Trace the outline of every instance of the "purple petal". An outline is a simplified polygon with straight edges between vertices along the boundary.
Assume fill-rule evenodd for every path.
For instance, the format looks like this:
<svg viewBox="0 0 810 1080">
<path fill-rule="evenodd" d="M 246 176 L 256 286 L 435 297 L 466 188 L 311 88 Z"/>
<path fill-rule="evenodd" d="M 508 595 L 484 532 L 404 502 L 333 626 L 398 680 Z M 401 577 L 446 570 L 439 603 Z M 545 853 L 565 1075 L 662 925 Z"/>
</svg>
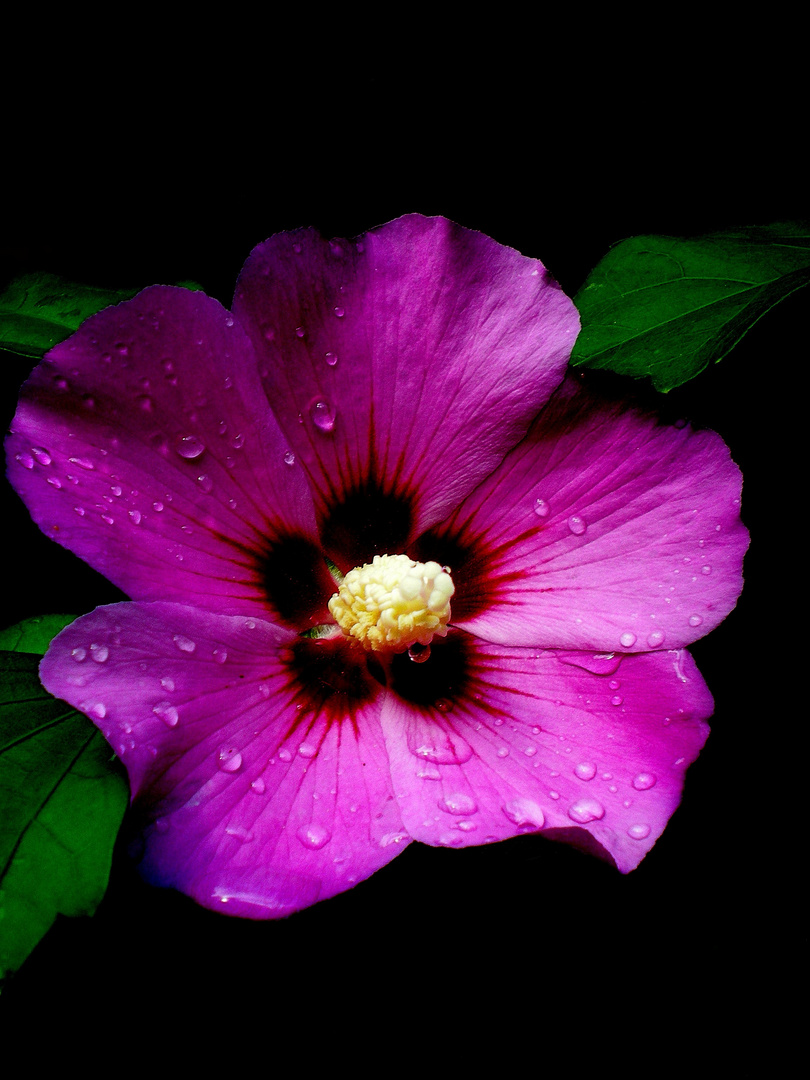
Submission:
<svg viewBox="0 0 810 1080">
<path fill-rule="evenodd" d="M 233 307 L 248 330 L 261 361 L 265 388 L 282 428 L 313 481 L 326 551 L 344 568 L 367 561 L 374 552 L 403 550 L 409 539 L 442 518 L 487 475 L 521 436 L 562 377 L 579 325 L 576 309 L 537 260 L 526 258 L 484 236 L 443 219 L 409 215 L 352 240 L 325 241 L 313 230 L 279 234 L 253 250 L 239 280 Z"/>
<path fill-rule="evenodd" d="M 607 652 L 682 647 L 709 632 L 733 609 L 742 586 L 742 563 L 749 537 L 739 518 L 741 476 L 722 440 L 714 432 L 664 424 L 636 408 L 593 395 L 570 377 L 533 426 L 528 437 L 437 532 L 420 539 L 418 557 L 429 557 L 452 566 L 457 592 L 453 602 L 453 622 L 488 640 Z"/>
<path fill-rule="evenodd" d="M 456 690 L 434 700 L 417 691 L 421 670 L 408 681 L 410 700 L 395 692 L 386 697 L 381 718 L 404 826 L 414 838 L 433 845 L 462 846 L 492 842 L 524 832 L 537 832 L 576 843 L 586 831 L 623 873 L 633 869 L 653 846 L 679 802 L 685 770 L 697 756 L 706 739 L 713 701 L 690 655 L 682 650 L 624 657 L 613 675 L 599 675 L 559 659 L 555 653 L 486 644 L 460 633 L 434 649 L 429 663 L 443 664 L 442 650 L 461 652 L 450 661 Z M 437 687 L 442 679 L 425 674 Z"/>
<path fill-rule="evenodd" d="M 7 444 L 10 478 L 42 530 L 91 564 L 127 593 L 139 599 L 174 599 L 229 613 L 277 614 L 296 627 L 327 618 L 324 603 L 334 589 L 318 553 L 313 506 L 304 475 L 266 405 L 251 344 L 236 320 L 216 300 L 178 288 L 155 287 L 86 321 L 76 334 L 50 352 L 25 385 Z M 296 590 L 282 585 L 272 608 L 268 608 L 268 580 L 278 576 L 279 562 L 301 582 Z"/>
<path fill-rule="evenodd" d="M 303 640 L 272 624 L 239 616 L 212 615 L 178 605 L 126 603 L 99 609 L 75 622 L 55 639 L 40 668 L 45 688 L 86 713 L 99 727 L 128 768 L 135 810 L 144 826 L 143 874 L 154 883 L 181 889 L 206 907 L 256 919 L 281 916 L 347 889 L 388 862 L 408 843 L 395 802 L 378 718 L 382 688 L 353 662 L 345 643 Z"/>
</svg>

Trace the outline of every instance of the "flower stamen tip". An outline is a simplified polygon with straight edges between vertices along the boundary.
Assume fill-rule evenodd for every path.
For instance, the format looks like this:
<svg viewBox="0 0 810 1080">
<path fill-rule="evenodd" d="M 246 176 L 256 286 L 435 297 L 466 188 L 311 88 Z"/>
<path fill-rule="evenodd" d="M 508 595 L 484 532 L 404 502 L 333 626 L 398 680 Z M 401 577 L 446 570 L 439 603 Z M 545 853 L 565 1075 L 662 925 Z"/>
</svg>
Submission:
<svg viewBox="0 0 810 1080">
<path fill-rule="evenodd" d="M 445 637 L 450 616 L 450 604 L 455 588 L 448 569 L 436 562 L 418 563 L 403 555 L 378 555 L 369 563 L 351 570 L 345 577 L 338 592 L 329 600 L 329 609 L 344 635 L 356 641 L 369 651 L 402 653 L 415 645 L 428 646 L 434 636 Z"/>
</svg>

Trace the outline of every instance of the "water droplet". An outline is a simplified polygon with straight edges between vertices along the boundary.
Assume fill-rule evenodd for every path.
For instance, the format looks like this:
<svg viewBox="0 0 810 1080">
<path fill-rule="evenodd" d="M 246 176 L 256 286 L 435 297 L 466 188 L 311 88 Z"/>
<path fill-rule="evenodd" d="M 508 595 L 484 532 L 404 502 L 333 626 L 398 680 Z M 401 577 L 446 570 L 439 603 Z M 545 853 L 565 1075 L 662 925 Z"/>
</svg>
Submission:
<svg viewBox="0 0 810 1080">
<path fill-rule="evenodd" d="M 84 661 L 87 655 L 87 650 L 82 647 L 77 647 L 72 650 L 71 655 L 76 662 L 80 662 Z"/>
<path fill-rule="evenodd" d="M 234 323 L 234 318 L 230 315 L 225 316 L 225 323 L 226 327 L 232 327 Z"/>
<path fill-rule="evenodd" d="M 568 816 L 575 822 L 582 824 L 601 819 L 605 813 L 604 807 L 598 801 L 588 798 L 579 800 L 571 805 L 568 810 Z"/>
<path fill-rule="evenodd" d="M 664 632 L 660 630 L 655 630 L 648 635 L 647 640 L 647 645 L 652 648 L 656 648 L 662 644 L 665 638 Z"/>
<path fill-rule="evenodd" d="M 285 762 L 290 762 L 292 759 L 292 753 L 286 748 L 282 748 L 278 753 L 279 759 Z"/>
<path fill-rule="evenodd" d="M 58 490 L 61 489 L 62 485 L 61 481 L 56 477 L 51 476 L 47 478 L 47 482 L 53 487 Z"/>
<path fill-rule="evenodd" d="M 313 850 L 318 850 L 324 847 L 328 843 L 331 838 L 331 834 L 322 826 L 315 824 L 311 824 L 297 830 L 296 835 L 300 842 L 306 847 Z"/>
<path fill-rule="evenodd" d="M 505 804 L 502 809 L 506 817 L 520 828 L 528 830 L 542 828 L 545 822 L 544 813 L 538 804 L 527 798 L 517 798 Z"/>
<path fill-rule="evenodd" d="M 102 514 L 101 517 L 104 522 L 109 525 L 114 525 L 114 518 L 107 514 Z"/>
<path fill-rule="evenodd" d="M 173 727 L 177 725 L 179 718 L 178 710 L 168 701 L 162 701 L 153 706 L 152 712 L 169 727 Z"/>
<path fill-rule="evenodd" d="M 164 505 L 161 501 L 157 501 L 152 504 L 153 508 L 156 512 L 162 512 L 164 509 Z"/>
<path fill-rule="evenodd" d="M 179 437 L 175 445 L 176 452 L 181 457 L 188 460 L 192 460 L 201 456 L 205 450 L 205 446 L 201 439 L 192 434 Z"/>
<path fill-rule="evenodd" d="M 467 816 L 476 813 L 478 809 L 477 804 L 473 798 L 463 793 L 456 793 L 447 796 L 438 802 L 439 809 L 451 814 L 459 816 Z"/>
<path fill-rule="evenodd" d="M 341 318 L 344 316 L 345 312 L 343 308 L 337 305 L 334 309 L 334 313 L 336 317 Z"/>
<path fill-rule="evenodd" d="M 338 357 L 336 353 L 330 352 L 326 352 L 325 357 L 326 362 L 330 367 L 334 367 L 338 361 Z"/>
<path fill-rule="evenodd" d="M 642 840 L 648 837 L 651 831 L 651 827 L 647 824 L 637 824 L 630 826 L 627 830 L 627 834 L 632 838 L 638 840 Z"/>
<path fill-rule="evenodd" d="M 574 771 L 577 777 L 583 780 L 588 781 L 592 780 L 595 776 L 597 770 L 595 765 L 589 762 L 582 762 L 575 767 Z"/>
<path fill-rule="evenodd" d="M 205 474 L 202 474 L 197 477 L 197 482 L 201 489 L 207 494 L 211 492 L 213 488 L 213 482 L 209 476 Z"/>
<path fill-rule="evenodd" d="M 581 516 L 577 515 L 573 515 L 568 518 L 568 526 L 571 532 L 575 535 L 581 535 L 585 533 L 587 528 L 587 524 Z"/>
<path fill-rule="evenodd" d="M 712 572 L 712 568 L 709 564 L 701 566 L 701 574 L 707 575 Z"/>
<path fill-rule="evenodd" d="M 624 647 L 628 648 L 633 646 L 636 641 L 636 635 L 631 632 L 625 632 L 619 637 L 620 644 Z"/>
<path fill-rule="evenodd" d="M 314 402 L 310 409 L 310 415 L 315 426 L 320 430 L 324 432 L 330 432 L 334 429 L 335 421 L 335 414 L 333 409 L 329 403 L 323 400 L 319 400 Z"/>
<path fill-rule="evenodd" d="M 242 843 L 248 843 L 254 840 L 254 834 L 240 826 L 232 826 L 230 825 L 225 828 L 226 835 L 233 837 Z"/>
<path fill-rule="evenodd" d="M 88 471 L 94 470 L 94 464 L 90 459 L 81 457 L 71 457 L 69 459 L 70 463 L 78 466 Z"/>
<path fill-rule="evenodd" d="M 131 509 L 133 510 L 128 511 L 128 515 L 135 525 L 139 524 L 141 520 L 141 512 L 135 509 Z"/>
<path fill-rule="evenodd" d="M 37 446 L 32 448 L 32 453 L 34 457 L 41 465 L 46 466 L 51 463 L 52 459 L 48 451 L 41 447 Z"/>
<path fill-rule="evenodd" d="M 422 745 L 412 751 L 415 756 L 431 761 L 437 764 L 465 764 L 472 757 L 472 749 L 466 742 L 458 737 L 453 741 L 440 746 Z"/>
<path fill-rule="evenodd" d="M 160 679 L 160 686 L 169 692 L 173 692 L 175 689 L 175 683 L 172 677 L 167 676 Z"/>
<path fill-rule="evenodd" d="M 408 648 L 408 656 L 410 660 L 416 663 L 423 663 L 429 659 L 431 654 L 431 650 L 430 645 L 423 645 L 415 643 Z"/>
<path fill-rule="evenodd" d="M 502 745 L 497 751 L 497 755 L 500 759 L 509 756 L 509 748 Z"/>
<path fill-rule="evenodd" d="M 242 764 L 242 757 L 238 750 L 232 746 L 224 745 L 220 747 L 218 754 L 218 763 L 221 770 L 228 773 L 232 773 L 238 771 Z"/>
<path fill-rule="evenodd" d="M 84 508 L 79 506 L 75 506 L 74 511 L 77 515 L 81 516 L 85 516 L 85 510 Z"/>
<path fill-rule="evenodd" d="M 428 761 L 418 770 L 416 774 L 419 779 L 437 780 L 441 780 L 441 773 L 437 766 Z"/>
<path fill-rule="evenodd" d="M 314 744 L 303 742 L 298 746 L 298 753 L 301 757 L 309 759 L 316 756 L 318 749 Z"/>
<path fill-rule="evenodd" d="M 90 645 L 91 658 L 98 663 L 105 663 L 109 656 L 109 648 L 105 645 L 101 645 L 94 643 Z"/>
<path fill-rule="evenodd" d="M 550 509 L 549 503 L 542 499 L 538 498 L 534 504 L 534 513 L 541 518 L 548 516 Z"/>
<path fill-rule="evenodd" d="M 173 635 L 173 642 L 180 651 L 188 653 L 192 653 L 196 648 L 196 643 L 192 640 L 180 634 Z"/>
<path fill-rule="evenodd" d="M 265 793 L 266 789 L 266 785 L 263 779 L 259 777 L 251 783 L 251 789 L 257 794 L 261 795 Z"/>
<path fill-rule="evenodd" d="M 232 441 L 232 445 L 234 449 L 241 449 L 244 445 L 245 439 L 244 435 L 240 433 L 241 434 L 236 435 Z"/>
<path fill-rule="evenodd" d="M 657 783 L 657 778 L 655 774 L 648 772 L 643 772 L 638 774 L 633 778 L 632 785 L 636 790 L 647 790 L 653 787 Z"/>
<path fill-rule="evenodd" d="M 287 450 L 284 455 L 284 460 L 285 464 L 289 465 L 293 465 L 295 462 L 295 454 L 291 450 Z"/>
<path fill-rule="evenodd" d="M 610 689 L 617 690 L 620 686 L 619 680 L 612 679 L 609 683 Z"/>
<path fill-rule="evenodd" d="M 226 662 L 228 657 L 227 651 L 223 649 L 215 648 L 212 655 L 216 662 L 222 664 Z"/>
<path fill-rule="evenodd" d="M 107 713 L 106 706 L 100 702 L 93 703 L 84 703 L 80 705 L 80 708 L 87 713 L 99 719 L 104 719 Z"/>
<path fill-rule="evenodd" d="M 295 329 L 295 333 L 298 338 L 303 338 L 305 335 L 305 329 L 299 326 Z"/>
<path fill-rule="evenodd" d="M 619 706 L 623 704 L 623 697 L 620 695 L 614 695 L 611 699 L 611 705 L 615 706 Z"/>
<path fill-rule="evenodd" d="M 703 619 L 699 614 L 694 614 L 690 616 L 688 621 L 690 626 L 695 627 L 702 625 Z"/>
</svg>

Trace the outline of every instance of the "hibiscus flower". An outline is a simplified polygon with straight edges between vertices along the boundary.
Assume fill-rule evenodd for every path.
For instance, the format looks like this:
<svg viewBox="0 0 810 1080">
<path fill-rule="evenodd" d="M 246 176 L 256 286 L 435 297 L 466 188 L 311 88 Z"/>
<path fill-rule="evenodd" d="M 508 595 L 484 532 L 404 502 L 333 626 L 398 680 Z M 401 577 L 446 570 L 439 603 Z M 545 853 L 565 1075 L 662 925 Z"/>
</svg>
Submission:
<svg viewBox="0 0 810 1080">
<path fill-rule="evenodd" d="M 684 773 L 706 740 L 712 699 L 685 646 L 714 628 L 737 602 L 747 534 L 739 519 L 740 474 L 716 433 L 663 423 L 644 409 L 594 392 L 565 370 L 578 327 L 577 311 L 539 262 L 441 218 L 410 215 L 349 241 L 324 241 L 313 229 L 281 234 L 256 247 L 242 270 L 231 312 L 204 294 L 159 285 L 93 317 L 45 357 L 23 389 L 7 446 L 10 478 L 40 527 L 133 597 L 79 618 L 55 639 L 40 668 L 43 684 L 96 722 L 128 769 L 145 877 L 188 893 L 204 906 L 257 919 L 284 915 L 348 888 L 378 870 L 412 841 L 457 848 L 535 832 L 587 846 L 625 872 L 635 868 L 658 838 L 679 801 Z"/>
</svg>

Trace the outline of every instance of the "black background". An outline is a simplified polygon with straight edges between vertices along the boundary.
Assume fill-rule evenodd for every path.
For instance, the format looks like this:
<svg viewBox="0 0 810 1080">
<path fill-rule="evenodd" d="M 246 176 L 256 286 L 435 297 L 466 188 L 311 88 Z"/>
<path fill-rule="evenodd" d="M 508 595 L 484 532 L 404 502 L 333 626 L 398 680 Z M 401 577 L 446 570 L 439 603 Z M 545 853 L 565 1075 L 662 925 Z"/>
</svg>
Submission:
<svg viewBox="0 0 810 1080">
<path fill-rule="evenodd" d="M 803 578 L 803 487 L 796 490 L 800 379 L 806 366 L 806 296 L 799 292 L 764 318 L 728 358 L 667 398 L 677 411 L 722 433 L 744 474 L 743 517 L 752 534 L 743 597 L 724 625 L 692 650 L 717 702 L 709 744 L 688 774 L 682 805 L 648 859 L 628 877 L 579 852 L 532 837 L 457 852 L 413 845 L 386 868 L 349 892 L 278 923 L 239 922 L 200 909 L 182 896 L 142 886 L 122 852 L 116 856 L 108 895 L 93 920 L 60 920 L 0 998 L 0 1012 L 18 1022 L 27 1017 L 91 1017 L 94 1025 L 150 1027 L 194 1015 L 195 1040 L 209 1015 L 220 1017 L 203 1041 L 250 1049 L 259 1030 L 268 1054 L 283 1043 L 308 1051 L 324 1040 L 349 1068 L 370 1037 L 412 1054 L 438 1031 L 456 1047 L 518 1037 L 539 1059 L 562 1019 L 579 1031 L 569 1053 L 611 1056 L 618 1044 L 626 1061 L 655 1034 L 668 1061 L 695 1053 L 742 1062 L 732 1075 L 749 1075 L 750 1053 L 764 1044 L 780 1055 L 792 1028 L 790 969 L 797 969 L 805 939 L 796 839 L 805 827 L 796 809 L 807 777 L 799 742 L 801 719 L 786 697 L 805 642 L 785 632 Z M 551 81 L 537 64 L 497 78 L 462 64 L 442 79 L 434 62 L 419 68 L 343 56 L 332 63 L 301 54 L 293 66 L 209 93 L 204 83 L 166 86 L 148 100 L 108 69 L 63 81 L 59 113 L 84 118 L 67 126 L 50 116 L 43 139 L 24 131 L 5 163 L 13 194 L 0 249 L 0 278 L 38 269 L 117 288 L 192 279 L 228 305 L 240 266 L 253 246 L 277 230 L 312 224 L 329 236 L 351 236 L 408 211 L 446 215 L 544 262 L 571 295 L 610 245 L 624 237 L 652 232 L 682 235 L 808 216 L 804 179 L 791 115 L 757 94 L 742 109 L 727 83 L 691 82 L 689 92 L 655 93 L 655 108 L 641 108 L 658 78 L 653 66 L 617 82 L 606 64 L 600 85 L 588 88 L 574 71 Z M 119 596 L 106 582 L 38 533 L 7 486 L 3 496 L 8 622 L 48 611 L 83 612 Z M 7 424 L 28 365 L 2 355 L 3 420 Z M 244 1027 L 246 1000 L 266 1014 L 267 1027 Z"/>
</svg>

